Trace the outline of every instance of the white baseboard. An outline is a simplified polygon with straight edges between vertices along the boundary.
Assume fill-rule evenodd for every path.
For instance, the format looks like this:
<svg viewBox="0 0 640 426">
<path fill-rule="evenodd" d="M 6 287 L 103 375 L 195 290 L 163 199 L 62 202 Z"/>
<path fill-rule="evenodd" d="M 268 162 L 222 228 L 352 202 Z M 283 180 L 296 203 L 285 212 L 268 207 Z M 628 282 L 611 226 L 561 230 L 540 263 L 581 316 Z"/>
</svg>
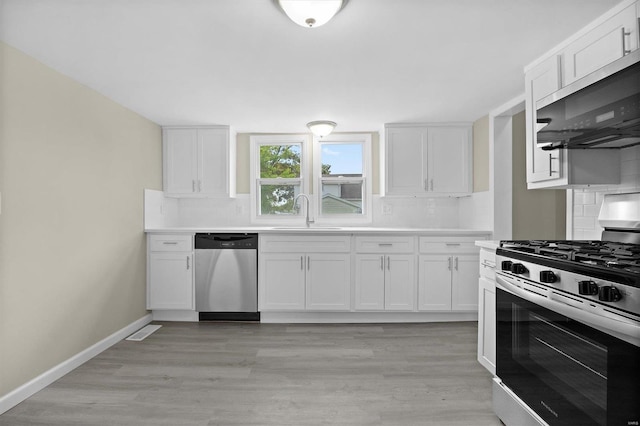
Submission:
<svg viewBox="0 0 640 426">
<path fill-rule="evenodd" d="M 7 411 L 81 365 L 152 321 L 152 315 L 148 314 L 143 317 L 135 321 L 97 343 L 52 368 L 0 398 L 0 414 Z"/>
<path fill-rule="evenodd" d="M 189 310 L 153 310 L 152 313 L 153 317 L 153 321 L 164 321 L 187 322 L 199 322 L 199 314 L 197 311 Z"/>
<path fill-rule="evenodd" d="M 260 322 L 263 323 L 411 323 L 444 322 L 474 321 L 478 320 L 478 311 L 462 312 L 269 312 L 262 311 Z"/>
</svg>

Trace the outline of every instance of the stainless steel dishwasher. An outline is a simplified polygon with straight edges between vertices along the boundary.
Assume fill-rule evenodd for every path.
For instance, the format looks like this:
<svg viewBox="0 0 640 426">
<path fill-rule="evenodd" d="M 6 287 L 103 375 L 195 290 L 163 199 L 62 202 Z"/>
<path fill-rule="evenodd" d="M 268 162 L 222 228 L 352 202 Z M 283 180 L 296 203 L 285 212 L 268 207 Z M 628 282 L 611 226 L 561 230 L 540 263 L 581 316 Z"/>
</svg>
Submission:
<svg viewBox="0 0 640 426">
<path fill-rule="evenodd" d="M 258 321 L 260 317 L 257 307 L 257 258 L 258 234 L 230 234 L 195 234 L 195 275 L 196 309 L 199 313 L 200 321 L 224 320 L 239 321 Z"/>
</svg>

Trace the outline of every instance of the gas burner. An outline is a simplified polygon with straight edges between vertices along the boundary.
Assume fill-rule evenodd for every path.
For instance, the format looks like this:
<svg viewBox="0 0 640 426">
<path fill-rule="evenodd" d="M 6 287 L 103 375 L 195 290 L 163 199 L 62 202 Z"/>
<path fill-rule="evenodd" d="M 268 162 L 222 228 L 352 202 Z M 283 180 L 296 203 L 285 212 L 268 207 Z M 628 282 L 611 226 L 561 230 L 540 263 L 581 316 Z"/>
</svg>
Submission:
<svg viewBox="0 0 640 426">
<path fill-rule="evenodd" d="M 634 244 L 608 241 L 588 240 L 578 240 L 574 241 L 560 240 L 556 241 L 538 240 L 527 241 L 522 239 L 513 241 L 501 241 L 501 248 L 527 256 L 533 256 L 551 261 L 561 262 L 567 265 L 580 265 L 584 268 L 590 268 L 628 273 L 635 275 L 640 275 L 640 244 Z"/>
</svg>

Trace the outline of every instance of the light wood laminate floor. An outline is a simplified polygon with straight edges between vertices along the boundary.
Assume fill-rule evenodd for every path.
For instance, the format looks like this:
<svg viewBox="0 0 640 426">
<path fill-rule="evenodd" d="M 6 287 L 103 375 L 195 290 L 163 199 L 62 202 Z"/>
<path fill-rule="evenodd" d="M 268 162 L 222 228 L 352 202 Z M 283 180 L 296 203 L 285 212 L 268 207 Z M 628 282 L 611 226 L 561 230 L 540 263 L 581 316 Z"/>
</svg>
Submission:
<svg viewBox="0 0 640 426">
<path fill-rule="evenodd" d="M 476 344 L 477 322 L 457 323 L 342 325 L 302 325 L 203 323 L 162 323 L 163 327 L 141 342 L 122 341 L 1 416 L 0 425 L 364 425 L 502 425 L 491 410 L 491 375 L 476 362 Z"/>
</svg>

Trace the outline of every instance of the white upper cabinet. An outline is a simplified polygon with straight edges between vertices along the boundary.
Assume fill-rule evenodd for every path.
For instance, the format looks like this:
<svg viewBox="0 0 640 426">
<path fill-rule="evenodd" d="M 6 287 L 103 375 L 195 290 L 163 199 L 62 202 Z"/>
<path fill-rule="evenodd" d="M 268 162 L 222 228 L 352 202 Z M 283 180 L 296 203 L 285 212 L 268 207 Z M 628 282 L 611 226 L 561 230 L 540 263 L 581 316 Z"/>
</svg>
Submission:
<svg viewBox="0 0 640 426">
<path fill-rule="evenodd" d="M 627 1 L 605 15 L 600 23 L 591 24 L 588 30 L 564 46 L 553 49 L 551 54 L 526 70 L 525 78 L 526 110 L 527 176 L 527 185 L 529 189 L 545 188 L 574 188 L 595 185 L 611 185 L 620 183 L 620 150 L 592 150 L 560 149 L 545 151 L 537 147 L 536 132 L 536 103 L 541 99 L 633 51 L 638 48 L 638 29 L 639 25 L 637 3 L 631 4 Z"/>
<path fill-rule="evenodd" d="M 564 62 L 564 85 L 567 85 L 593 72 L 638 48 L 638 17 L 635 4 L 627 7 L 602 23 L 566 47 L 563 52 Z"/>
<path fill-rule="evenodd" d="M 210 127 L 163 127 L 163 166 L 164 191 L 171 196 L 191 196 L 210 197 L 235 196 L 235 136 L 230 130 L 228 126 L 212 126 Z"/>
<path fill-rule="evenodd" d="M 557 150 L 552 152 L 543 150 L 536 145 L 536 124 L 535 120 L 536 102 L 561 88 L 560 71 L 560 57 L 552 56 L 527 73 L 525 79 L 526 128 L 527 148 L 527 182 L 537 182 L 555 180 L 561 178 L 562 158 L 563 151 Z"/>
<path fill-rule="evenodd" d="M 392 125 L 385 125 L 386 161 L 386 195 L 439 196 L 463 196 L 471 193 L 471 127 L 467 125 Z"/>
</svg>

